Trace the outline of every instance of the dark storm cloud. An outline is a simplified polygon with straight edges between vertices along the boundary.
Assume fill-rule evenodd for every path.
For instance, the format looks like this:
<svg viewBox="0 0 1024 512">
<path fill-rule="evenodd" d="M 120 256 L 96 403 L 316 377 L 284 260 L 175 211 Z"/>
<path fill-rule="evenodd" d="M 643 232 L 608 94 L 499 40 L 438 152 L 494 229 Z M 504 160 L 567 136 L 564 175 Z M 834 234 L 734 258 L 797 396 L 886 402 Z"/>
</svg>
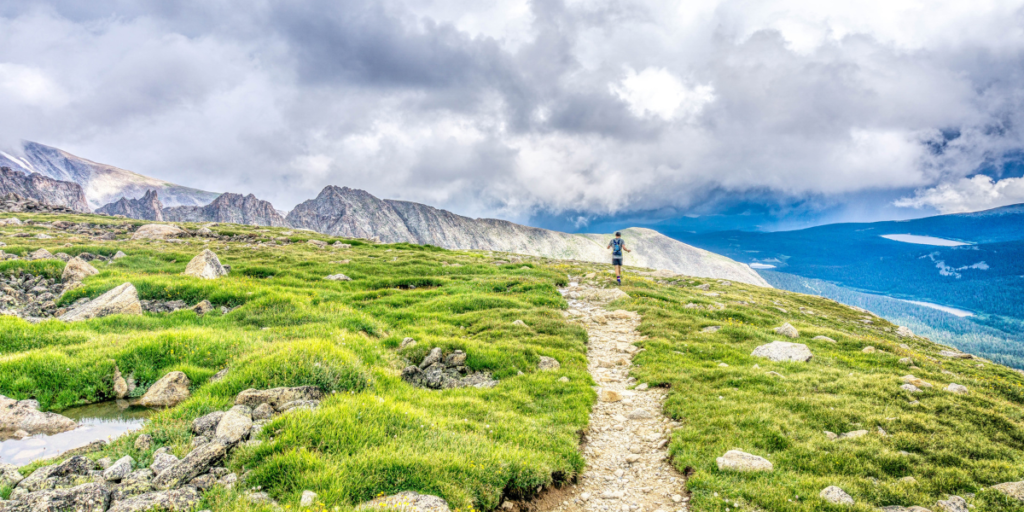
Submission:
<svg viewBox="0 0 1024 512">
<path fill-rule="evenodd" d="M 759 197 L 782 204 L 825 205 L 861 194 L 905 192 L 904 206 L 940 209 L 975 208 L 1018 199 L 1015 177 L 992 172 L 1024 146 L 1023 38 L 1020 34 L 1021 6 L 1008 2 L 970 8 L 955 2 L 921 6 L 898 0 L 861 3 L 857 6 L 796 0 L 751 3 L 738 0 L 681 3 L 650 0 L 504 0 L 492 2 L 418 0 L 280 1 L 48 2 L 9 0 L 0 7 L 0 141 L 35 140 L 160 178 L 207 189 L 253 192 L 285 209 L 332 184 L 362 187 L 382 196 L 422 201 L 468 213 L 523 218 L 539 210 L 604 213 L 667 208 L 705 211 L 736 197 Z M 969 179 L 979 168 L 996 180 Z"/>
</svg>

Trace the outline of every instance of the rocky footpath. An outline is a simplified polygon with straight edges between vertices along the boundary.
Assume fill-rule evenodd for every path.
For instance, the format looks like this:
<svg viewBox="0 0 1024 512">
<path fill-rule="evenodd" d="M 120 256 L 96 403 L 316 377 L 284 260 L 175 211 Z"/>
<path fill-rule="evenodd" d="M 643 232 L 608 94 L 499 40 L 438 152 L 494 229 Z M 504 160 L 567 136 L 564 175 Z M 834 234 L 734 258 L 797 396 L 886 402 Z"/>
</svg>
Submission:
<svg viewBox="0 0 1024 512">
<path fill-rule="evenodd" d="M 446 354 L 439 348 L 434 346 L 418 365 L 410 365 L 403 369 L 401 375 L 402 379 L 414 386 L 440 390 L 466 387 L 489 388 L 496 386 L 499 382 L 491 378 L 490 372 L 474 372 L 465 365 L 467 354 L 459 349 Z M 402 343 L 401 348 L 413 347 L 416 342 L 411 338 L 406 338 Z"/>
<path fill-rule="evenodd" d="M 215 486 L 232 487 L 245 477 L 232 473 L 220 465 L 234 448 L 243 444 L 254 445 L 261 443 L 256 437 L 273 417 L 293 410 L 317 408 L 324 395 L 316 386 L 261 390 L 249 389 L 237 395 L 234 407 L 227 411 L 217 411 L 195 419 L 192 424 L 193 450 L 180 460 L 167 447 L 156 449 L 151 464 L 142 466 L 130 456 L 119 457 L 116 461 L 109 457 L 94 462 L 81 455 L 75 455 L 61 462 L 39 468 L 25 478 L 12 466 L 0 464 L 0 482 L 13 488 L 9 500 L 0 500 L 0 512 L 48 512 L 52 511 L 139 512 L 148 510 L 179 511 L 193 510 L 202 498 L 202 492 Z M 143 452 L 152 449 L 152 437 L 143 433 L 136 440 L 135 447 Z M 265 493 L 254 492 L 246 495 L 253 501 L 273 502 Z M 165 395 L 169 387 L 154 385 L 150 390 Z M 174 372 L 163 379 L 180 384 L 182 380 Z M 308 490 L 303 499 L 315 503 L 316 495 Z"/>
<path fill-rule="evenodd" d="M 588 334 L 588 369 L 600 387 L 598 401 L 592 412 L 582 448 L 587 460 L 587 467 L 578 484 L 552 499 L 541 498 L 536 509 L 541 511 L 604 512 L 663 512 L 688 510 L 684 475 L 675 470 L 668 459 L 667 447 L 670 434 L 679 424 L 662 415 L 662 405 L 667 392 L 635 381 L 629 374 L 632 357 L 641 350 L 634 344 L 644 338 L 635 330 L 641 322 L 638 314 L 626 311 L 607 311 L 603 306 L 611 301 L 629 296 L 618 289 L 602 289 L 572 282 L 562 292 L 569 302 L 569 317 L 587 328 Z M 525 503 L 520 508 L 530 508 Z"/>
</svg>

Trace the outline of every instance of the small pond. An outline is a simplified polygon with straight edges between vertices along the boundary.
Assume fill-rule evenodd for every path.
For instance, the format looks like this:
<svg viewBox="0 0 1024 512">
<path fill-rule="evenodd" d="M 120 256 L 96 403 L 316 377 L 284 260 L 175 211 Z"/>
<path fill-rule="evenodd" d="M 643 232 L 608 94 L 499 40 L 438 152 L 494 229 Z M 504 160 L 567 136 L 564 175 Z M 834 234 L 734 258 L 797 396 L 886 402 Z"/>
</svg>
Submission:
<svg viewBox="0 0 1024 512">
<path fill-rule="evenodd" d="M 70 408 L 59 413 L 81 424 L 74 430 L 54 435 L 37 435 L 19 440 L 11 439 L 0 442 L 0 462 L 21 466 L 43 458 L 51 457 L 71 449 L 83 446 L 98 440 L 111 440 L 127 432 L 141 428 L 147 419 L 155 410 L 133 405 L 129 401 L 117 400 Z"/>
</svg>

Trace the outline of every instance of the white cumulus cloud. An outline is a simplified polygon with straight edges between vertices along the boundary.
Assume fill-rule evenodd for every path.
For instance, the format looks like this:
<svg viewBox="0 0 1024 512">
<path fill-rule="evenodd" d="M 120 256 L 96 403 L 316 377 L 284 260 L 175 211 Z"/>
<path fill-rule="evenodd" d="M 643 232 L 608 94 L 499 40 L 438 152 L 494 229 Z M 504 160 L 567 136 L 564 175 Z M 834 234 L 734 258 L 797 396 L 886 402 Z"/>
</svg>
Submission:
<svg viewBox="0 0 1024 512">
<path fill-rule="evenodd" d="M 630 112 L 639 117 L 656 116 L 668 121 L 695 116 L 709 103 L 714 101 L 714 88 L 709 85 L 700 85 L 688 87 L 679 79 L 664 68 L 649 67 L 638 73 L 633 68 L 627 68 L 626 76 L 619 82 L 610 84 L 608 89 L 629 105 Z"/>
<path fill-rule="evenodd" d="M 977 175 L 971 178 L 965 178 L 917 191 L 914 196 L 902 198 L 895 202 L 895 206 L 917 208 L 932 207 L 944 214 L 970 212 L 994 208 L 1013 204 L 1024 203 L 1024 178 L 1006 178 L 997 181 L 986 175 Z"/>
</svg>

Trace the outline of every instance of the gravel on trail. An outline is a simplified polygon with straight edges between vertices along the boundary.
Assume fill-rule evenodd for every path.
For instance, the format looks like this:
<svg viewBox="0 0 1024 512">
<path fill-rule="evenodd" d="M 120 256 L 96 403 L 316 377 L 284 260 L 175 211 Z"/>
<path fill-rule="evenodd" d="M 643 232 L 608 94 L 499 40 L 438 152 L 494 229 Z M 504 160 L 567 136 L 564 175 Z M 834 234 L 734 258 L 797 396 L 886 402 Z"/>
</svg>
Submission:
<svg viewBox="0 0 1024 512">
<path fill-rule="evenodd" d="M 567 512 L 688 512 L 685 477 L 673 467 L 668 459 L 668 446 L 671 432 L 680 425 L 663 415 L 663 403 L 667 394 L 666 390 L 639 385 L 629 375 L 632 357 L 640 350 L 634 343 L 644 338 L 635 330 L 640 324 L 641 316 L 627 310 L 609 311 L 600 304 L 582 299 L 593 294 L 571 292 L 586 292 L 589 287 L 572 281 L 562 292 L 569 302 L 568 317 L 582 323 L 588 331 L 588 368 L 598 386 L 599 400 L 592 411 L 583 449 L 588 464 L 578 483 L 560 492 L 555 500 L 541 498 L 536 504 L 536 511 Z"/>
</svg>

